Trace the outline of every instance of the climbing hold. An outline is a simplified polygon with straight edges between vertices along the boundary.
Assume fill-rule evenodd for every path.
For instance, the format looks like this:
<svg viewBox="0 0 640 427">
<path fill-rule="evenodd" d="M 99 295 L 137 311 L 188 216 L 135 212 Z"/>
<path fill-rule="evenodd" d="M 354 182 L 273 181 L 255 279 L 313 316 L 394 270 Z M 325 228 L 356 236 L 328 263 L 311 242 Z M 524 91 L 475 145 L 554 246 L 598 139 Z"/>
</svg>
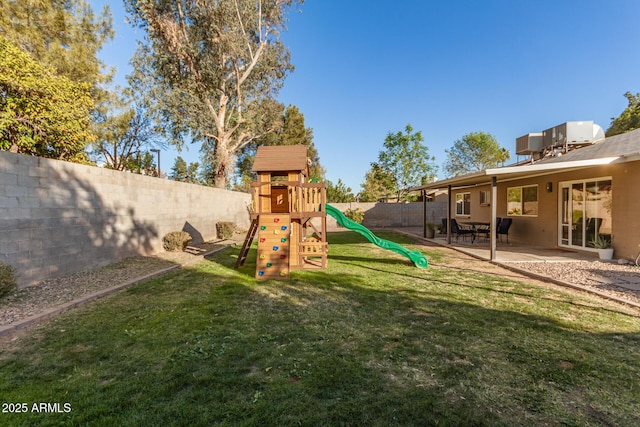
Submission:
<svg viewBox="0 0 640 427">
<path fill-rule="evenodd" d="M 274 230 L 274 234 L 277 234 L 275 235 L 279 234 L 279 230 Z"/>
<path fill-rule="evenodd" d="M 266 226 L 264 225 L 259 228 L 262 230 L 266 230 Z"/>
<path fill-rule="evenodd" d="M 277 246 L 273 246 L 273 251 L 278 251 L 279 247 Z"/>
<path fill-rule="evenodd" d="M 259 276 L 263 276 L 264 275 L 264 271 L 259 271 L 258 274 Z"/>
<path fill-rule="evenodd" d="M 264 238 L 260 238 L 260 242 L 263 243 L 264 243 L 266 239 Z"/>
<path fill-rule="evenodd" d="M 283 225 L 282 227 L 281 225 L 281 230 L 285 231 L 287 228 L 287 226 Z"/>
<path fill-rule="evenodd" d="M 266 257 L 267 256 L 263 253 L 264 254 L 260 254 L 260 259 L 265 259 Z"/>
<path fill-rule="evenodd" d="M 272 267 L 273 264 L 270 262 L 269 262 L 265 265 L 268 267 Z"/>
<path fill-rule="evenodd" d="M 274 218 L 274 222 L 276 222 L 276 223 L 280 221 L 280 218 L 276 218 L 278 217 Z"/>
<path fill-rule="evenodd" d="M 287 240 L 286 238 L 281 238 L 281 242 L 285 243 Z"/>
<path fill-rule="evenodd" d="M 280 272 L 280 276 L 284 276 L 283 277 L 287 275 L 287 272 L 283 270 L 283 271 Z"/>
<path fill-rule="evenodd" d="M 280 259 L 286 259 L 286 255 L 285 254 L 281 254 L 283 255 L 280 255 Z"/>
</svg>

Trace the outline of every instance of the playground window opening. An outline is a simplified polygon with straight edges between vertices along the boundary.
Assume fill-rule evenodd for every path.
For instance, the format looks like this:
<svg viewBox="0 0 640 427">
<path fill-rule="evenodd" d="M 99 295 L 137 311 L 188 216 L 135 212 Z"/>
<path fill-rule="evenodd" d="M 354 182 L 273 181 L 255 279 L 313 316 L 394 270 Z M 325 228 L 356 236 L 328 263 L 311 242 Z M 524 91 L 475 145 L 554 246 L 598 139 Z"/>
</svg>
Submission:
<svg viewBox="0 0 640 427">
<path fill-rule="evenodd" d="M 470 216 L 471 196 L 471 192 L 461 193 L 456 194 L 456 216 Z"/>
</svg>

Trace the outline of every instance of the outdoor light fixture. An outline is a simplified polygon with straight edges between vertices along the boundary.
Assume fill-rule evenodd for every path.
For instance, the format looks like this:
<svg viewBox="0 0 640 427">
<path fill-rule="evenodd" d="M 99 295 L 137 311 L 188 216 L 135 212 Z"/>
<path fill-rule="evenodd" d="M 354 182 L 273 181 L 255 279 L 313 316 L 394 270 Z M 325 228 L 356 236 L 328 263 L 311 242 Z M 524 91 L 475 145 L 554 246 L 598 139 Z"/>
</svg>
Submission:
<svg viewBox="0 0 640 427">
<path fill-rule="evenodd" d="M 547 182 L 546 185 L 546 191 L 550 193 L 553 191 L 553 186 L 552 182 Z"/>
</svg>

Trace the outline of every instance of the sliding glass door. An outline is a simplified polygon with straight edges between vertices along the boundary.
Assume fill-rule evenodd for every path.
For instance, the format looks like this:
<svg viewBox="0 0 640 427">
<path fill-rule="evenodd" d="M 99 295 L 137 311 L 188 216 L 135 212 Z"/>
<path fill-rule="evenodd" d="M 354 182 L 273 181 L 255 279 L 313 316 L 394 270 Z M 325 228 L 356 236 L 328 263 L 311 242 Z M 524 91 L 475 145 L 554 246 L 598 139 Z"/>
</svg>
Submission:
<svg viewBox="0 0 640 427">
<path fill-rule="evenodd" d="M 583 249 L 594 247 L 594 240 L 598 237 L 611 241 L 612 182 L 610 178 L 601 178 L 592 180 L 565 182 L 560 183 L 560 237 L 559 245 Z"/>
</svg>

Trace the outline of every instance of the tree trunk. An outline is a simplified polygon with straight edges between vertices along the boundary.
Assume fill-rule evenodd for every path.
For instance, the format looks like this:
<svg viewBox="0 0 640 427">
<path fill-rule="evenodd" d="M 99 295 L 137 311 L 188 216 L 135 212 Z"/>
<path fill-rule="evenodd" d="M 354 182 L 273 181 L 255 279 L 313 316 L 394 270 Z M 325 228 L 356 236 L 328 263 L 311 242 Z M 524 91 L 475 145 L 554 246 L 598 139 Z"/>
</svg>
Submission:
<svg viewBox="0 0 640 427">
<path fill-rule="evenodd" d="M 225 189 L 230 172 L 229 168 L 234 166 L 232 162 L 233 156 L 227 145 L 221 141 L 218 141 L 214 150 L 214 165 L 215 169 L 214 186 L 221 189 Z"/>
</svg>

